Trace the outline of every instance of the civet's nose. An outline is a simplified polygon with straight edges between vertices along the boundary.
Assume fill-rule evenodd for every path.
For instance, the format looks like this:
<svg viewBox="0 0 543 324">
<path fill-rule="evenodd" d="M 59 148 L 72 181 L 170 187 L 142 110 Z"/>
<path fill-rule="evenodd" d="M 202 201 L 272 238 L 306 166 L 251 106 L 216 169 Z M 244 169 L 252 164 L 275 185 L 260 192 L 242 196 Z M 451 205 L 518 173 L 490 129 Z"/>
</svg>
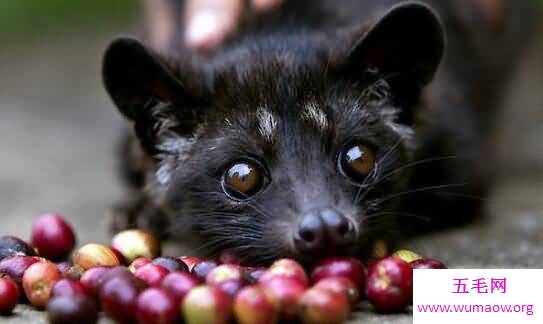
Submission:
<svg viewBox="0 0 543 324">
<path fill-rule="evenodd" d="M 351 221 L 343 215 L 335 210 L 330 208 L 313 210 L 305 214 L 295 229 L 294 234 L 294 241 L 296 249 L 303 254 L 307 254 L 327 252 L 335 252 L 340 248 L 349 246 L 355 242 L 356 238 L 355 228 Z"/>
</svg>

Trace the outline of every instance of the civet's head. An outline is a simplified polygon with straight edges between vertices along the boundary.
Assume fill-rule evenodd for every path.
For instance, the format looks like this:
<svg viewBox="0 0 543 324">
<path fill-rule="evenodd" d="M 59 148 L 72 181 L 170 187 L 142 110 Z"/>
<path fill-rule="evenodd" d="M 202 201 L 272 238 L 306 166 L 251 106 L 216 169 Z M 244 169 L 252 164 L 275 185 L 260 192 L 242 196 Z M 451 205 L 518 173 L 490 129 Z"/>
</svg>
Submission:
<svg viewBox="0 0 543 324">
<path fill-rule="evenodd" d="M 287 256 L 308 260 L 327 254 L 356 253 L 370 237 L 388 225 L 395 203 L 394 194 L 404 189 L 409 175 L 400 168 L 410 161 L 414 137 L 413 124 L 421 90 L 432 78 L 443 55 L 444 41 L 441 25 L 433 11 L 418 3 L 405 3 L 391 9 L 379 19 L 353 32 L 339 31 L 335 34 L 283 35 L 246 43 L 206 64 L 180 62 L 182 59 L 166 60 L 152 53 L 136 40 L 120 39 L 113 42 L 105 55 L 104 78 L 107 89 L 121 113 L 134 123 L 136 133 L 145 151 L 154 161 L 153 171 L 148 180 L 148 189 L 164 207 L 170 217 L 170 234 L 182 237 L 191 234 L 207 253 L 217 253 L 222 249 L 232 250 L 241 257 L 263 263 L 277 257 Z"/>
</svg>

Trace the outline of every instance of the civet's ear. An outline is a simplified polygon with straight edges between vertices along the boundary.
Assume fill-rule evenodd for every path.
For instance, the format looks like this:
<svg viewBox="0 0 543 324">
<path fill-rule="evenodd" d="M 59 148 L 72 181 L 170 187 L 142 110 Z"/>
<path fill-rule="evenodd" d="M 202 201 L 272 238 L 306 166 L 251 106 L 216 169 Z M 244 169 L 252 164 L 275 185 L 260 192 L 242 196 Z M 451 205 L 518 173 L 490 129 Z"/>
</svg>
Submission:
<svg viewBox="0 0 543 324">
<path fill-rule="evenodd" d="M 103 80 L 107 91 L 121 113 L 134 122 L 137 135 L 144 148 L 151 154 L 157 153 L 161 134 L 168 133 L 175 133 L 181 136 L 190 134 L 196 118 L 194 111 L 196 106 L 194 97 L 190 95 L 181 82 L 169 72 L 156 56 L 151 53 L 143 44 L 136 40 L 128 38 L 119 38 L 112 42 L 106 51 L 103 62 Z"/>
<path fill-rule="evenodd" d="M 103 78 L 106 89 L 121 113 L 130 119 L 134 119 L 145 107 L 152 100 L 177 104 L 181 104 L 191 98 L 185 92 L 183 85 L 173 76 L 167 70 L 156 57 L 151 54 L 144 45 L 135 39 L 125 38 L 120 38 L 113 41 L 106 51 L 103 63 Z"/>
<path fill-rule="evenodd" d="M 408 95 L 413 95 L 413 91 L 417 92 L 431 81 L 443 57 L 445 44 L 444 33 L 440 20 L 434 11 L 427 6 L 417 2 L 405 2 L 393 7 L 371 26 L 356 42 L 349 52 L 349 65 L 364 69 L 374 68 L 391 84 L 397 96 Z"/>
</svg>

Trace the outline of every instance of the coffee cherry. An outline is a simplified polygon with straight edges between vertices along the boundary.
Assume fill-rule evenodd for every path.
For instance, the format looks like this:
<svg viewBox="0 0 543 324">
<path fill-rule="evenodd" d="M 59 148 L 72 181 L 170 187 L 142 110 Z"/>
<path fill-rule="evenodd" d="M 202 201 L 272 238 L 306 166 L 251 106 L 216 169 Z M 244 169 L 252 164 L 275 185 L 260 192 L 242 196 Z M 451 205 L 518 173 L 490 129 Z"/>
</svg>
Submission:
<svg viewBox="0 0 543 324">
<path fill-rule="evenodd" d="M 125 266 L 123 265 L 128 265 L 128 263 L 126 259 L 122 253 L 116 249 L 112 247 L 109 247 L 113 252 L 119 261 L 119 264 Z"/>
<path fill-rule="evenodd" d="M 301 268 L 301 265 L 296 261 L 292 259 L 287 258 L 283 258 L 273 262 L 269 268 L 283 266 L 294 268 Z"/>
<path fill-rule="evenodd" d="M 74 280 L 80 280 L 81 277 L 85 271 L 81 266 L 77 265 L 73 265 L 68 271 L 67 273 L 63 273 L 63 276 Z"/>
<path fill-rule="evenodd" d="M 229 264 L 222 264 L 211 270 L 206 277 L 206 283 L 209 285 L 214 286 L 219 288 L 228 295 L 233 298 L 239 291 L 244 285 L 243 278 L 243 273 L 239 265 Z"/>
<path fill-rule="evenodd" d="M 139 295 L 136 302 L 136 308 L 138 323 L 141 324 L 176 324 L 180 319 L 179 305 L 174 298 L 165 291 L 159 288 L 148 288 Z"/>
<path fill-rule="evenodd" d="M 32 247 L 28 244 L 22 240 L 13 236 L 2 236 L 0 239 L 0 261 L 7 257 L 16 256 L 34 256 L 37 254 Z"/>
<path fill-rule="evenodd" d="M 416 253 L 412 251 L 403 249 L 405 250 L 399 250 L 393 253 L 392 256 L 393 257 L 399 258 L 404 261 L 408 263 L 418 260 L 422 259 L 422 257 Z"/>
<path fill-rule="evenodd" d="M 122 253 L 128 263 L 130 263 L 138 257 L 145 257 L 151 259 L 153 259 L 159 256 L 161 252 L 161 244 L 159 240 L 149 232 L 141 230 L 127 230 L 119 233 L 114 236 L 111 242 L 111 247 Z"/>
<path fill-rule="evenodd" d="M 85 289 L 90 296 L 96 297 L 98 293 L 98 285 L 100 278 L 110 269 L 105 267 L 96 267 L 88 270 L 81 276 L 80 282 L 85 288 Z"/>
<path fill-rule="evenodd" d="M 62 278 L 53 285 L 51 292 L 51 298 L 62 296 L 68 296 L 66 297 L 75 296 L 87 296 L 87 291 L 85 287 L 81 282 L 66 278 Z"/>
<path fill-rule="evenodd" d="M 233 309 L 236 319 L 239 324 L 274 324 L 278 322 L 278 312 L 277 305 L 271 295 L 266 294 L 265 290 L 258 286 L 250 286 L 242 289 L 235 298 Z"/>
<path fill-rule="evenodd" d="M 87 296 L 59 296 L 51 299 L 47 306 L 48 318 L 50 324 L 95 324 L 98 320 L 98 310 L 95 302 Z"/>
<path fill-rule="evenodd" d="M 176 258 L 170 257 L 158 257 L 153 260 L 152 263 L 161 266 L 165 268 L 170 272 L 179 272 L 181 271 L 188 272 L 188 268 L 184 262 Z"/>
<path fill-rule="evenodd" d="M 190 271 L 192 271 L 193 266 L 202 260 L 198 259 L 200 258 L 187 256 L 182 256 L 178 258 L 185 263 Z"/>
<path fill-rule="evenodd" d="M 140 258 L 136 258 L 129 266 L 129 270 L 133 273 L 139 268 L 145 265 L 152 263 L 152 260 L 148 258 L 142 257 L 138 257 Z"/>
<path fill-rule="evenodd" d="M 302 285 L 307 286 L 309 281 L 306 273 L 302 266 L 297 262 L 293 260 L 289 259 L 282 259 L 273 263 L 270 267 L 262 276 L 259 280 L 259 282 L 263 282 L 275 277 L 285 277 L 294 279 L 300 282 Z"/>
<path fill-rule="evenodd" d="M 436 260 L 430 259 L 420 259 L 409 263 L 413 269 L 447 269 L 447 267 L 441 262 Z"/>
<path fill-rule="evenodd" d="M 87 270 L 94 267 L 99 267 L 103 266 L 108 267 L 114 267 L 120 265 L 120 261 L 112 250 L 106 246 L 99 244 L 90 243 L 92 244 L 87 244 L 78 249 L 75 254 L 73 259 L 73 263 L 80 266 L 84 269 Z"/>
<path fill-rule="evenodd" d="M 297 318 L 298 310 L 297 306 L 299 301 L 305 290 L 305 286 L 297 279 L 286 277 L 274 277 L 260 283 L 264 290 L 273 297 L 277 304 L 282 319 L 293 320 Z"/>
<path fill-rule="evenodd" d="M 13 280 L 8 277 L 0 277 L 0 315 L 5 315 L 10 314 L 17 304 L 19 299 L 19 289 L 17 285 Z"/>
<path fill-rule="evenodd" d="M 146 287 L 145 283 L 139 279 L 134 277 L 130 277 L 126 275 L 118 275 L 111 278 L 102 285 L 99 291 L 99 297 L 103 311 L 115 321 L 122 323 L 130 323 L 135 321 L 136 309 L 136 301 L 138 296 Z"/>
<path fill-rule="evenodd" d="M 161 266 L 152 263 L 143 266 L 139 268 L 135 271 L 134 275 L 139 278 L 146 282 L 150 286 L 156 286 L 160 285 L 161 281 L 169 274 L 169 271 L 165 268 Z"/>
<path fill-rule="evenodd" d="M 215 287 L 219 288 L 220 289 L 231 298 L 234 298 L 238 293 L 244 286 L 244 284 L 242 280 L 229 280 L 215 285 Z"/>
<path fill-rule="evenodd" d="M 324 278 L 331 277 L 345 277 L 351 280 L 358 288 L 362 292 L 365 288 L 365 274 L 366 272 L 365 268 L 361 262 L 353 258 L 343 257 L 330 257 L 320 262 L 313 270 L 311 274 L 311 280 L 314 284 Z"/>
<path fill-rule="evenodd" d="M 202 260 L 194 265 L 191 271 L 191 272 L 195 277 L 196 278 L 202 282 L 204 282 L 207 276 L 212 270 L 218 266 L 217 262 L 213 260 Z"/>
<path fill-rule="evenodd" d="M 344 294 L 348 299 L 351 305 L 355 305 L 359 301 L 360 297 L 360 293 L 358 289 L 354 283 L 350 280 L 344 277 L 329 277 L 323 279 L 316 283 L 314 287 L 319 288 L 327 289 L 333 291 L 337 293 Z"/>
<path fill-rule="evenodd" d="M 182 310 L 186 324 L 228 324 L 231 313 L 230 298 L 221 290 L 215 287 L 207 286 L 200 286 L 193 289 L 186 295 L 182 305 Z"/>
<path fill-rule="evenodd" d="M 246 281 L 250 284 L 254 284 L 258 282 L 262 276 L 266 273 L 267 269 L 265 268 L 246 268 L 245 271 L 246 277 Z"/>
<path fill-rule="evenodd" d="M 70 261 L 63 261 L 56 264 L 58 269 L 62 274 L 64 276 L 69 270 L 73 265 L 74 264 Z"/>
<path fill-rule="evenodd" d="M 69 261 L 62 261 L 64 262 L 57 263 L 57 268 L 61 273 L 64 278 L 65 276 L 65 274 L 68 273 L 69 269 L 73 266 L 73 263 Z"/>
<path fill-rule="evenodd" d="M 76 241 L 75 235 L 71 226 L 64 220 L 62 216 L 58 214 L 51 213 L 39 216 L 34 222 L 32 226 L 31 243 L 38 251 L 39 255 L 45 258 L 56 261 L 66 259 L 74 248 Z"/>
<path fill-rule="evenodd" d="M 205 280 L 208 285 L 217 285 L 224 282 L 233 280 L 237 281 L 241 281 L 243 277 L 242 276 L 242 272 L 239 266 L 231 264 L 222 264 L 212 269 L 207 275 Z"/>
<path fill-rule="evenodd" d="M 412 290 L 413 284 L 412 269 L 410 265 L 401 259 L 393 257 L 388 257 L 377 262 L 368 270 L 367 289 L 367 295 L 368 299 L 373 305 L 377 311 L 386 313 L 391 312 L 398 312 L 403 311 L 410 302 L 412 298 Z"/>
<path fill-rule="evenodd" d="M 306 291 L 300 300 L 300 316 L 304 324 L 340 324 L 347 320 L 350 313 L 350 308 L 348 299 L 344 294 L 335 292 L 331 290 L 322 288 L 315 287 Z"/>
<path fill-rule="evenodd" d="M 58 268 L 62 275 L 62 277 L 72 279 L 78 281 L 79 281 L 81 277 L 85 271 L 82 267 L 78 265 L 74 265 L 70 262 L 69 261 L 65 261 L 57 264 L 57 268 Z"/>
<path fill-rule="evenodd" d="M 52 288 L 57 281 L 61 279 L 61 274 L 54 263 L 41 261 L 33 264 L 24 272 L 22 284 L 24 289 L 25 295 L 32 305 L 38 308 L 42 308 L 46 306 L 50 298 Z"/>
<path fill-rule="evenodd" d="M 33 264 L 39 261 L 39 259 L 35 257 L 27 256 L 12 256 L 3 259 L 0 263 L 0 273 L 9 276 L 22 290 L 22 283 L 24 272 Z"/>
<path fill-rule="evenodd" d="M 140 279 L 135 277 L 126 267 L 120 266 L 116 267 L 110 268 L 102 275 L 98 279 L 96 288 L 98 292 L 101 290 L 102 286 L 106 283 L 111 279 L 115 278 L 120 277 L 142 283 L 146 288 L 147 284 Z"/>
<path fill-rule="evenodd" d="M 198 280 L 194 278 L 191 274 L 183 272 L 174 272 L 169 274 L 163 279 L 161 283 L 161 287 L 173 296 L 176 300 L 178 304 L 180 304 L 188 292 L 199 284 Z"/>
<path fill-rule="evenodd" d="M 118 267 L 110 268 L 109 267 L 108 271 L 98 278 L 98 280 L 96 288 L 99 294 L 103 287 L 109 280 L 117 278 L 123 278 L 133 282 L 139 287 L 143 289 L 148 287 L 147 283 L 134 275 L 128 268 L 121 266 Z"/>
</svg>

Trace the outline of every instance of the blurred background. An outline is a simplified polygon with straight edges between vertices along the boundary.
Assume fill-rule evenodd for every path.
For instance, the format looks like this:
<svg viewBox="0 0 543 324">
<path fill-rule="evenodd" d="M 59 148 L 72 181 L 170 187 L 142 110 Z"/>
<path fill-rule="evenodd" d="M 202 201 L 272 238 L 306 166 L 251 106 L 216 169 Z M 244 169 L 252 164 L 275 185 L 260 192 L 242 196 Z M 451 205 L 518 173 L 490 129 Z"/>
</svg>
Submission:
<svg viewBox="0 0 543 324">
<path fill-rule="evenodd" d="M 27 239 L 33 217 L 47 211 L 58 211 L 71 220 L 77 228 L 80 243 L 107 241 L 104 214 L 109 206 L 121 196 L 122 190 L 115 172 L 114 148 L 121 130 L 122 120 L 102 88 L 100 72 L 102 52 L 115 35 L 138 33 L 141 26 L 140 2 L 132 0 L 103 0 L 85 1 L 63 0 L 1 0 L 0 6 L 0 154 L 0 235 L 10 233 Z M 539 23 L 513 79 L 502 108 L 495 111 L 499 114 L 495 134 L 495 161 L 499 171 L 490 197 L 486 202 L 488 219 L 477 224 L 424 238 L 411 243 L 418 249 L 455 266 L 543 267 L 543 23 Z M 541 11 L 543 0 L 521 0 L 537 2 Z"/>
<path fill-rule="evenodd" d="M 114 152 L 123 122 L 102 88 L 100 70 L 102 52 L 115 35 L 139 33 L 142 19 L 138 1 L 131 0 L 0 0 L 0 235 L 11 234 L 28 239 L 32 219 L 43 212 L 56 211 L 65 215 L 76 227 L 79 243 L 108 241 L 104 215 L 112 203 L 122 197 L 122 189 L 116 173 Z M 417 239 L 407 245 L 426 256 L 443 260 L 451 267 L 543 268 L 543 22 L 539 22 L 523 56 L 522 62 L 514 74 L 511 87 L 502 106 L 496 110 L 498 123 L 495 128 L 493 158 L 498 171 L 492 193 L 485 201 L 487 217 L 474 224 Z M 43 323 L 45 319 L 33 311 L 27 310 L 6 321 L 10 323 Z M 354 322 L 383 323 L 379 316 L 360 313 Z M 392 323 L 411 323 L 410 315 L 396 315 Z M 537 2 L 541 12 L 543 0 L 519 0 Z"/>
<path fill-rule="evenodd" d="M 1 0 L 0 5 L 0 143 L 0 235 L 10 233 L 28 239 L 32 218 L 45 211 L 59 211 L 75 224 L 80 242 L 105 241 L 107 237 L 103 221 L 105 211 L 112 201 L 120 197 L 120 186 L 115 173 L 114 147 L 121 131 L 122 119 L 113 107 L 101 85 L 100 65 L 103 51 L 114 36 L 121 33 L 135 33 L 139 14 L 138 2 L 131 0 L 102 0 L 84 1 L 62 0 Z"/>
</svg>

